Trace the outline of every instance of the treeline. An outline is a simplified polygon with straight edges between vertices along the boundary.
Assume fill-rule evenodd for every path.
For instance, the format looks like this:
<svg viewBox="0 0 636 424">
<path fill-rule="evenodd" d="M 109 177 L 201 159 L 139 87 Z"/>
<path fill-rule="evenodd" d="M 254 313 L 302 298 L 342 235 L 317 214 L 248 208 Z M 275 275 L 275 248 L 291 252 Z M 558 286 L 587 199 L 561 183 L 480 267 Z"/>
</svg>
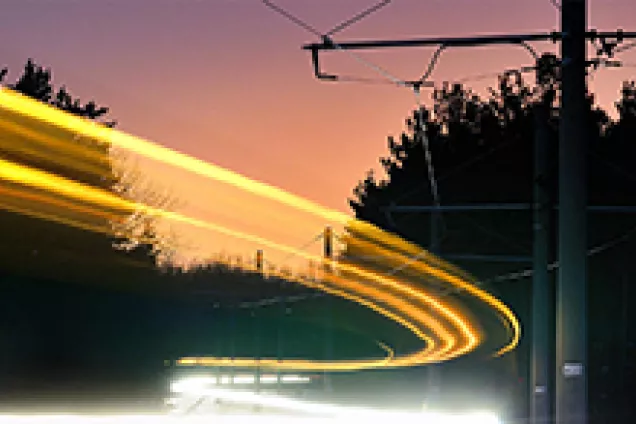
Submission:
<svg viewBox="0 0 636 424">
<path fill-rule="evenodd" d="M 425 247 L 430 243 L 430 214 L 421 212 L 390 212 L 392 206 L 433 206 L 424 145 L 416 134 L 420 124 L 424 125 L 442 205 L 466 204 L 533 203 L 533 143 L 536 126 L 535 115 L 538 105 L 548 110 L 550 172 L 541 181 L 551 193 L 551 204 L 557 205 L 558 140 L 560 117 L 558 98 L 560 88 L 559 61 L 554 55 L 544 55 L 537 63 L 537 79 L 527 78 L 519 71 L 505 71 L 486 96 L 479 96 L 463 84 L 443 84 L 433 91 L 431 107 L 415 111 L 406 121 L 406 130 L 398 137 L 388 137 L 388 155 L 379 160 L 387 175 L 378 177 L 371 172 L 356 187 L 350 205 L 356 216 Z M 636 245 L 633 237 L 636 230 L 636 214 L 590 212 L 588 216 L 589 228 L 589 379 L 591 411 L 596 418 L 633 413 L 633 404 L 629 401 L 636 392 L 635 331 L 630 324 L 636 317 L 636 310 L 631 306 L 636 298 L 634 286 Z M 613 205 L 636 206 L 636 175 L 633 171 L 636 158 L 636 82 L 627 80 L 620 89 L 613 114 L 599 107 L 590 91 L 587 106 L 588 118 L 579 124 L 587 129 L 589 169 L 588 192 L 590 205 Z M 468 211 L 444 213 L 440 226 L 439 255 L 504 255 L 510 257 L 530 256 L 532 252 L 532 211 L 522 211 Z M 523 381 L 524 391 L 518 399 L 528 399 L 530 310 L 532 280 L 526 271 L 532 263 L 489 260 L 455 259 L 455 263 L 482 280 L 486 286 L 512 307 L 524 322 L 524 339 L 516 354 L 518 376 L 510 376 L 509 381 Z M 556 242 L 557 222 L 553 213 L 551 230 Z M 556 243 L 550 253 L 556 262 Z"/>
</svg>

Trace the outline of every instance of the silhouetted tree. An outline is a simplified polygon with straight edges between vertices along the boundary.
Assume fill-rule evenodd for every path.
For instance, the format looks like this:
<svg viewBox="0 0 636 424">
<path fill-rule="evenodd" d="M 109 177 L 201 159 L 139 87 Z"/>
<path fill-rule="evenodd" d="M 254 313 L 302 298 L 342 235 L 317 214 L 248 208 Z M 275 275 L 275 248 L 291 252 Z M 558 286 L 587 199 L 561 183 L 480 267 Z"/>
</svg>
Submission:
<svg viewBox="0 0 636 424">
<path fill-rule="evenodd" d="M 486 97 L 480 97 L 461 84 L 443 84 L 433 91 L 433 108 L 415 111 L 406 122 L 406 131 L 398 138 L 388 137 L 389 154 L 379 160 L 387 176 L 379 178 L 370 172 L 356 187 L 350 205 L 356 217 L 393 232 L 424 247 L 429 246 L 430 228 L 428 214 L 407 214 L 389 213 L 386 208 L 393 205 L 429 205 L 433 203 L 423 146 L 415 134 L 422 115 L 432 156 L 442 204 L 501 203 L 531 203 L 533 184 L 532 167 L 535 107 L 540 103 L 550 110 L 549 123 L 551 172 L 545 182 L 552 193 L 553 203 L 557 201 L 557 155 L 559 119 L 558 93 L 560 89 L 559 61 L 552 55 L 545 55 L 537 62 L 538 76 L 534 82 L 529 82 L 518 72 L 505 72 Z M 620 283 L 629 275 L 635 275 L 634 263 L 628 258 L 636 253 L 631 235 L 636 227 L 636 217 L 626 214 L 589 214 L 589 244 L 603 248 L 590 250 L 590 316 L 612 316 L 606 320 L 592 322 L 590 340 L 600 347 L 591 348 L 591 381 L 612 380 L 614 391 L 627 390 L 616 385 L 628 365 L 609 349 L 619 336 L 621 330 L 607 331 L 611 324 L 626 319 L 617 315 L 622 302 L 630 302 L 621 296 Z M 589 202 L 593 205 L 619 204 L 636 205 L 635 177 L 631 171 L 636 155 L 636 86 L 634 82 L 625 82 L 617 105 L 618 117 L 614 119 L 596 105 L 592 93 L 588 97 L 588 119 L 580 124 L 587 126 L 589 139 Z M 460 253 L 530 255 L 532 239 L 531 212 L 456 212 L 443 214 L 440 254 Z M 515 279 L 489 286 L 520 315 L 527 330 L 529 323 L 530 279 Z M 496 276 L 519 270 L 519 264 L 480 263 L 457 260 L 458 265 L 485 281 Z M 593 391 L 592 404 L 607 411 L 620 406 L 612 403 L 618 398 L 602 391 Z M 519 352 L 520 364 L 526 364 L 528 346 L 525 340 Z M 355 250 L 347 247 L 342 254 L 355 259 Z M 631 334 L 632 343 L 636 342 L 636 335 Z"/>
<path fill-rule="evenodd" d="M 3 372 L 10 369 L 19 374 L 28 370 L 33 373 L 56 372 L 82 368 L 89 345 L 86 324 L 80 317 L 87 316 L 86 304 L 80 284 L 89 286 L 97 284 L 122 288 L 145 282 L 157 274 L 155 264 L 156 258 L 174 246 L 160 245 L 165 241 L 155 229 L 155 219 L 142 213 L 132 215 L 124 211 L 91 218 L 96 228 L 106 229 L 106 234 L 86 230 L 16 212 L 28 207 L 26 212 L 47 214 L 47 205 L 28 200 L 28 196 L 40 196 L 40 192 L 3 181 L 0 185 L 0 226 L 3 230 L 0 245 L 0 273 L 2 297 L 19 308 L 6 308 L 0 323 L 0 336 L 2 344 L 16 347 L 4 363 Z M 5 160 L 60 176 L 134 201 L 145 202 L 155 207 L 166 207 L 173 199 L 155 187 L 143 186 L 137 170 L 127 167 L 122 157 L 113 157 L 110 143 L 62 131 L 52 126 L 41 125 L 4 109 L 0 117 L 0 157 Z M 29 59 L 21 76 L 13 83 L 6 82 L 7 69 L 0 71 L 0 82 L 7 87 L 36 100 L 111 128 L 116 123 L 107 117 L 109 109 L 98 105 L 93 101 L 85 103 L 71 95 L 65 87 L 54 89 L 50 72 Z M 125 241 L 134 243 L 127 251 L 117 250 Z M 20 295 L 18 287 L 32 288 Z M 19 321 L 22 328 L 14 326 Z M 110 233 L 111 226 L 117 227 Z"/>
<path fill-rule="evenodd" d="M 101 140 L 92 140 L 85 136 L 65 134 L 68 139 L 56 140 L 63 143 L 54 149 L 46 150 L 38 146 L 28 149 L 23 148 L 33 144 L 32 135 L 24 132 L 27 122 L 11 122 L 12 117 L 8 116 L 3 127 L 2 141 L 0 152 L 3 158 L 111 192 L 119 196 L 160 208 L 168 207 L 175 202 L 169 193 L 163 193 L 156 187 L 142 186 L 142 179 L 137 170 L 126 164 L 125 156 L 120 154 L 115 158 L 110 144 Z M 128 250 L 127 258 L 143 262 L 152 267 L 159 256 L 164 260 L 171 256 L 176 240 L 165 240 L 156 230 L 156 218 L 142 213 L 128 215 L 122 213 L 109 219 L 115 227 L 113 237 L 106 237 L 68 228 L 55 224 L 41 222 L 33 223 L 31 218 L 19 217 L 5 212 L 5 224 L 17 220 L 13 225 L 22 228 L 33 228 L 29 235 L 22 233 L 15 244 L 8 241 L 4 245 L 12 244 L 11 250 L 17 251 L 16 243 L 31 251 L 29 262 L 41 260 L 49 255 L 60 257 L 59 252 L 66 250 L 70 253 L 86 255 L 83 260 L 105 257 L 124 259 L 121 255 L 113 254 L 112 246 Z M 56 90 L 52 84 L 51 71 L 35 64 L 32 60 L 28 60 L 20 77 L 12 84 L 6 84 L 9 88 L 42 102 L 75 115 L 95 121 L 99 125 L 113 127 L 117 123 L 106 118 L 110 109 L 98 105 L 93 101 L 84 103 L 72 96 L 64 86 Z M 0 83 L 7 76 L 7 68 L 0 73 Z M 101 226 L 106 229 L 110 224 L 104 221 Z M 30 263 L 29 268 L 36 268 Z"/>
</svg>

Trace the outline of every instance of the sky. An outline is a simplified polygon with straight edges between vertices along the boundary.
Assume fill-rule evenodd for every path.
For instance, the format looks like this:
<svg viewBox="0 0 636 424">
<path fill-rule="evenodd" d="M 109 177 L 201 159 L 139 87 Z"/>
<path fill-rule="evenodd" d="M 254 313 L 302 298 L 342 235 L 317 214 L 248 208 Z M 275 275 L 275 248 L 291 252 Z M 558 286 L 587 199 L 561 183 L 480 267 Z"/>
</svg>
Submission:
<svg viewBox="0 0 636 424">
<path fill-rule="evenodd" d="M 400 134 L 405 119 L 415 105 L 413 93 L 397 87 L 321 82 L 313 78 L 309 55 L 300 49 L 301 44 L 316 41 L 316 37 L 279 16 L 256 0 L 0 0 L 3 21 L 0 27 L 0 64 L 9 66 L 15 78 L 28 57 L 53 70 L 54 81 L 85 100 L 93 99 L 110 107 L 120 129 L 287 190 L 338 210 L 348 212 L 347 197 L 369 168 L 378 168 L 378 158 L 386 153 L 386 136 Z M 341 33 L 336 39 L 462 36 L 471 34 L 540 32 L 558 29 L 558 13 L 549 0 L 394 0 L 390 6 Z M 453 50 L 443 56 L 431 79 L 435 81 L 454 80 L 531 64 L 531 59 L 523 49 L 510 47 Z M 276 3 L 320 29 L 327 29 L 374 3 L 370 0 L 280 0 Z M 171 187 L 193 211 L 206 215 L 228 196 L 220 188 L 206 185 L 182 172 L 156 168 L 152 178 Z M 632 0 L 598 0 L 590 2 L 590 26 L 601 30 L 635 30 L 636 12 Z M 418 77 L 430 57 L 431 49 L 409 49 L 378 53 L 364 53 L 364 57 L 405 79 Z M 601 70 L 593 77 L 598 102 L 610 109 L 623 80 L 636 77 L 636 67 L 616 70 Z M 327 69 L 365 76 L 376 76 L 344 54 L 333 53 L 325 61 Z M 256 200 L 244 200 L 229 215 L 253 214 Z M 479 92 L 496 82 L 495 77 L 470 84 Z M 636 49 L 620 56 L 626 61 L 636 65 Z M 551 44 L 536 44 L 539 51 L 554 49 Z M 314 235 L 295 233 L 299 242 Z"/>
</svg>

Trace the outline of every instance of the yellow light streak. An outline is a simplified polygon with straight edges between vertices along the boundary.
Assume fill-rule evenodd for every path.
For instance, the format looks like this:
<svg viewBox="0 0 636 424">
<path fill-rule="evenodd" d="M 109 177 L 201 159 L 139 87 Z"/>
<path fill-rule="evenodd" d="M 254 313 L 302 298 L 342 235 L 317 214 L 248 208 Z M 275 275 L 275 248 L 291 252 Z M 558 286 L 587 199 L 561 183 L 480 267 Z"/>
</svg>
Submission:
<svg viewBox="0 0 636 424">
<path fill-rule="evenodd" d="M 4 88 L 0 88 L 0 109 L 72 133 L 149 158 L 234 187 L 247 192 L 285 205 L 333 223 L 348 225 L 362 236 L 349 236 L 348 241 L 367 251 L 379 254 L 391 263 L 404 264 L 428 277 L 456 287 L 479 299 L 505 318 L 513 334 L 512 339 L 497 354 L 503 354 L 515 348 L 520 338 L 520 324 L 512 311 L 500 301 L 475 285 L 469 276 L 416 246 L 366 223 L 353 220 L 346 214 L 326 208 L 316 203 L 278 188 L 137 137 L 95 124 L 40 103 Z M 190 362 L 213 366 L 258 367 L 292 370 L 310 370 L 347 371 L 372 368 L 409 366 L 451 359 L 473 351 L 481 342 L 481 337 L 461 311 L 430 294 L 423 288 L 395 277 L 384 276 L 351 263 L 333 263 L 334 273 L 324 273 L 322 283 L 291 276 L 289 280 L 356 302 L 405 327 L 424 343 L 424 348 L 414 353 L 397 357 L 391 353 L 384 359 L 325 361 L 231 358 L 184 358 L 183 364 Z M 322 258 L 278 242 L 200 219 L 127 200 L 113 193 L 26 166 L 0 159 L 0 178 L 19 185 L 35 188 L 81 203 L 72 210 L 104 216 L 141 211 L 147 214 L 205 229 L 319 263 Z M 14 123 L 0 120 L 0 125 L 49 147 L 69 150 L 74 155 L 80 152 L 77 145 L 68 147 L 50 137 L 42 136 Z M 41 217 L 95 231 L 90 225 L 50 215 Z M 96 158 L 94 149 L 87 157 L 93 162 Z M 37 212 L 23 208 L 27 213 L 36 216 Z M 417 255 L 423 256 L 418 260 L 411 259 Z M 56 204 L 49 197 L 48 204 Z M 60 205 L 60 215 L 65 212 Z"/>
<path fill-rule="evenodd" d="M 97 176 L 110 176 L 112 162 L 107 151 L 101 153 L 72 141 L 71 139 L 62 141 L 55 137 L 47 135 L 12 121 L 0 117 L 0 128 L 13 132 L 21 137 L 20 142 L 7 137 L 0 138 L 0 147 L 8 151 L 20 152 L 45 161 L 54 161 L 66 167 Z"/>
<path fill-rule="evenodd" d="M 424 275 L 430 275 L 455 287 L 472 295 L 487 304 L 505 318 L 504 322 L 508 323 L 511 326 L 512 334 L 511 340 L 497 351 L 496 356 L 500 356 L 513 350 L 519 344 L 521 333 L 521 325 L 518 319 L 510 309 L 502 302 L 484 290 L 457 276 L 450 272 L 440 269 L 418 260 L 413 261 L 412 257 L 417 256 L 422 253 L 420 249 L 416 249 L 415 246 L 405 241 L 397 244 L 394 239 L 391 241 L 392 247 L 397 248 L 405 249 L 409 251 L 410 256 L 406 256 L 395 251 L 387 249 L 373 243 L 353 237 L 349 240 L 352 245 L 356 245 L 374 254 L 387 259 L 392 259 L 394 264 L 406 263 L 410 261 L 410 267 L 420 271 Z M 438 265 L 444 265 L 441 260 L 435 258 L 432 262 Z M 386 240 L 392 239 L 394 236 L 386 236 Z M 432 258 L 427 255 L 427 260 Z M 452 269 L 448 265 L 447 268 Z"/>
<path fill-rule="evenodd" d="M 103 234 L 109 237 L 114 237 L 118 234 L 109 223 L 121 220 L 123 216 L 88 206 L 76 204 L 51 195 L 47 195 L 43 193 L 29 193 L 24 190 L 19 190 L 15 188 L 0 186 L 0 208 L 14 212 L 88 231 Z M 81 220 L 73 217 L 61 215 L 52 211 L 45 212 L 43 206 L 51 206 L 56 209 L 75 212 L 85 218 L 90 218 Z M 140 243 L 150 243 L 154 240 L 140 235 L 136 240 Z M 99 223 L 91 222 L 91 218 L 99 218 Z"/>
<path fill-rule="evenodd" d="M 121 210 L 136 210 L 140 206 L 133 202 L 120 198 L 112 193 L 41 171 L 0 159 L 0 178 L 15 183 L 56 193 L 66 197 L 89 202 L 98 205 Z M 367 288 L 357 282 L 343 280 L 334 276 L 328 280 L 344 288 L 336 290 L 340 296 L 361 303 L 363 296 L 369 295 L 375 298 L 377 302 L 392 305 L 409 318 L 397 320 L 402 325 L 410 319 L 409 329 L 420 328 L 418 332 L 420 338 L 428 342 L 427 353 L 433 345 L 431 339 L 423 336 L 424 332 L 421 328 L 426 328 L 445 342 L 443 351 L 426 356 L 421 352 L 408 358 L 396 358 L 388 365 L 383 359 L 382 366 L 405 366 L 435 360 L 439 357 L 444 357 L 457 342 L 448 332 L 442 332 L 439 325 L 429 318 L 424 310 L 410 307 L 404 302 L 392 296 L 388 293 Z M 463 349 L 475 349 L 478 337 L 458 311 L 454 311 L 447 306 L 424 293 L 418 292 L 401 284 L 396 280 L 372 273 L 358 267 L 346 264 L 335 264 L 339 269 L 355 275 L 361 279 L 374 281 L 422 301 L 458 326 L 460 331 L 469 341 L 469 346 Z M 191 219 L 182 215 L 153 208 L 147 208 L 149 213 L 191 223 L 205 228 L 219 230 L 236 237 L 256 240 L 262 244 L 289 252 L 293 252 L 318 263 L 321 258 L 278 243 L 274 243 L 261 238 L 198 220 Z M 301 362 L 296 361 L 291 363 L 293 367 L 302 366 L 306 369 L 321 369 L 327 365 L 333 370 L 350 370 L 377 366 L 378 361 L 361 361 L 341 364 L 337 363 L 317 364 L 315 368 L 309 368 Z M 256 362 L 247 359 L 237 362 L 242 366 L 271 366 L 271 363 L 261 361 Z M 304 280 L 295 280 L 299 283 L 312 286 L 331 293 L 335 290 L 323 285 L 314 285 Z M 387 317 L 394 318 L 398 315 L 377 306 L 373 309 Z M 357 290 L 361 297 L 348 294 L 346 290 Z M 220 360 L 219 366 L 224 366 L 228 361 Z M 278 367 L 286 367 L 277 361 Z M 368 306 L 374 302 L 367 302 L 363 305 Z"/>
<path fill-rule="evenodd" d="M 232 171 L 187 155 L 177 151 L 125 133 L 90 122 L 46 105 L 3 87 L 0 91 L 0 101 L 1 107 L 8 110 L 74 133 L 83 134 L 91 138 L 109 143 L 113 146 L 127 150 L 162 163 L 168 164 L 214 180 L 228 184 L 257 195 L 279 202 L 325 219 L 332 222 L 345 223 L 351 219 L 346 214 L 328 209 L 319 204 L 290 193 L 269 184 L 251 179 Z"/>
</svg>

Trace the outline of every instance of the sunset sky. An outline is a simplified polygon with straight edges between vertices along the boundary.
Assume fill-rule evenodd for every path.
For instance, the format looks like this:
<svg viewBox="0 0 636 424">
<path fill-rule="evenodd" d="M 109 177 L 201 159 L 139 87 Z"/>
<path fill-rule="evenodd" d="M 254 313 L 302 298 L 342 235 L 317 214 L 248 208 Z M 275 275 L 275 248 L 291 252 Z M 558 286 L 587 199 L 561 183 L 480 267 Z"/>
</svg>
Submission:
<svg viewBox="0 0 636 424">
<path fill-rule="evenodd" d="M 408 90 L 384 86 L 324 83 L 313 78 L 309 55 L 299 48 L 304 43 L 316 41 L 315 37 L 280 17 L 257 0 L 2 0 L 0 64 L 11 67 L 10 78 L 18 76 L 27 57 L 52 68 L 56 84 L 66 84 L 75 95 L 109 106 L 123 130 L 277 186 L 341 211 L 348 211 L 346 200 L 355 185 L 386 151 L 386 136 L 401 132 L 404 120 L 414 105 L 414 97 Z M 558 29 L 557 12 L 549 0 L 394 0 L 391 5 L 336 37 L 342 39 L 456 36 L 472 34 L 540 32 Z M 454 50 L 444 55 L 432 77 L 436 81 L 451 80 L 532 64 L 525 51 L 511 47 Z M 374 3 L 370 0 L 277 0 L 280 5 L 320 29 L 325 30 Z M 636 30 L 636 8 L 631 0 L 591 0 L 590 23 L 593 28 Z M 431 49 L 410 49 L 381 53 L 364 53 L 365 57 L 406 79 L 418 77 L 430 57 Z M 174 187 L 191 206 L 195 199 L 199 210 L 208 209 L 220 198 L 211 186 L 204 195 L 200 183 L 185 176 L 161 172 L 156 178 L 179 183 Z M 593 77 L 599 103 L 609 107 L 617 97 L 621 81 L 636 77 L 636 68 L 600 71 Z M 369 71 L 342 54 L 333 53 L 326 63 L 330 70 L 372 76 Z M 479 91 L 495 82 L 495 77 L 470 84 Z M 636 66 L 636 48 L 620 57 Z M 554 48 L 551 44 L 535 45 L 541 51 Z"/>
</svg>

